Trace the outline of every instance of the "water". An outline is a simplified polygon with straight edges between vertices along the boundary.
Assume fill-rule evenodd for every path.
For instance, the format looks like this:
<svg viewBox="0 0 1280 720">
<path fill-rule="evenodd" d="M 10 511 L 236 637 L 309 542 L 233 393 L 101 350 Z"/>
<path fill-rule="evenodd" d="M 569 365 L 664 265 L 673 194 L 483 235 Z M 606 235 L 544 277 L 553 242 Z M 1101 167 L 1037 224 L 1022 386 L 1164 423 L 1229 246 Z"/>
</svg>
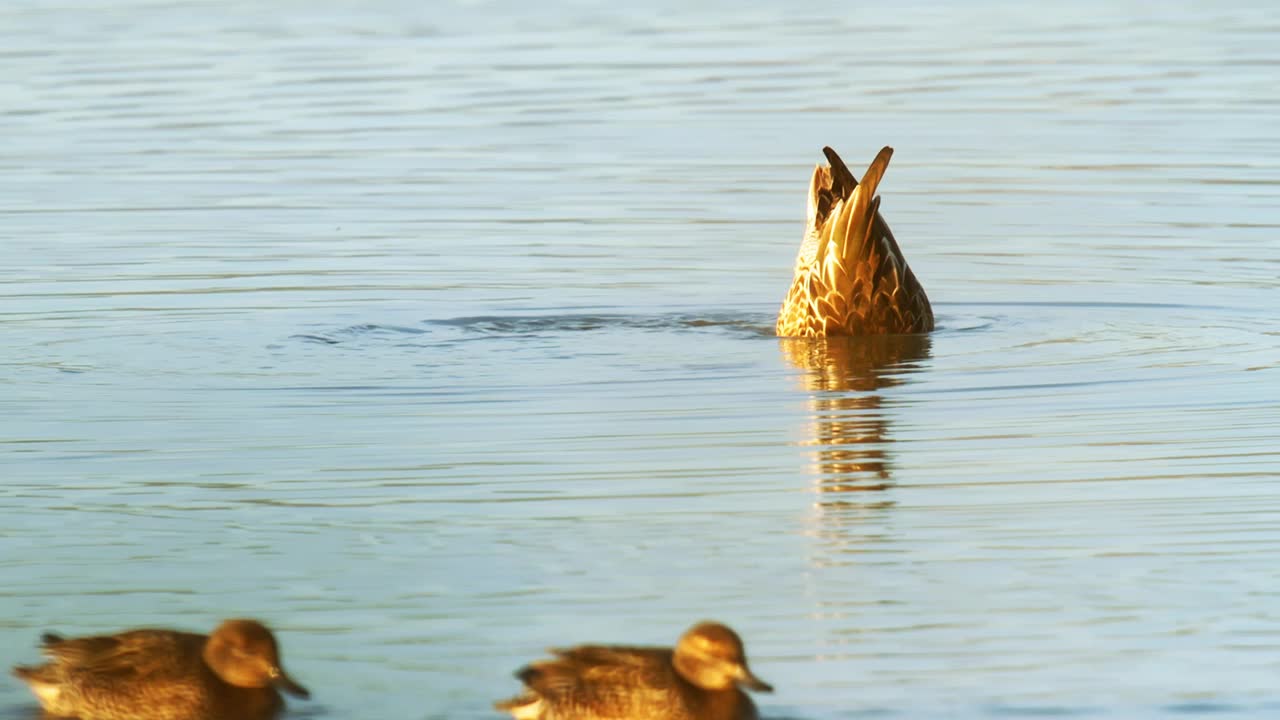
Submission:
<svg viewBox="0 0 1280 720">
<path fill-rule="evenodd" d="M 488 704 L 517 691 L 510 672 L 552 644 L 598 641 L 667 644 L 698 618 L 720 618 L 743 633 L 755 671 L 778 691 L 758 698 L 767 719 L 1274 716 L 1280 711 L 1280 375 L 1280 283 L 1279 16 L 1271 4 L 1128 3 L 807 5 L 804 11 L 709 2 L 631 9 L 584 3 L 359 3 L 131 2 L 11 2 L 0 8 L 0 135 L 0 464 L 0 646 L 5 664 L 34 661 L 41 629 L 84 634 L 146 624 L 209 630 L 222 616 L 260 616 L 278 630 L 291 672 L 315 691 L 293 717 L 462 719 L 497 717 Z M 927 338 L 819 345 L 776 340 L 769 331 L 799 244 L 806 182 L 827 143 L 859 171 L 885 143 L 898 149 L 882 187 L 883 211 L 935 304 L 940 328 Z M 15 679 L 0 683 L 0 718 L 31 718 L 35 703 Z"/>
</svg>

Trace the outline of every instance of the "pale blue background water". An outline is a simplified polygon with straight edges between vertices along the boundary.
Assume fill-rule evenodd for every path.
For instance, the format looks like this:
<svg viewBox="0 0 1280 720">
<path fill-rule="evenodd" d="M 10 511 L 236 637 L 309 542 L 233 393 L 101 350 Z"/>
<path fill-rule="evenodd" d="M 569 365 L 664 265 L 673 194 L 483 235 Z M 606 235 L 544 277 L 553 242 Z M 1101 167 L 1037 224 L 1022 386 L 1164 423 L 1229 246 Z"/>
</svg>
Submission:
<svg viewBox="0 0 1280 720">
<path fill-rule="evenodd" d="M 497 717 L 488 704 L 517 690 L 510 672 L 549 645 L 589 641 L 669 643 L 698 618 L 721 618 L 744 634 L 755 671 L 779 690 L 758 700 L 770 719 L 1271 716 L 1280 715 L 1280 89 L 1280 12 L 1273 3 L 817 4 L 794 8 L 680 1 L 631 10 L 614 4 L 134 2 L 5 2 L 0 15 L 0 660 L 29 663 L 41 629 L 87 634 L 146 624 L 208 630 L 223 616 L 260 616 L 278 630 L 291 671 L 315 691 L 297 717 L 459 719 Z M 800 236 L 808 174 L 830 143 L 859 171 L 884 143 L 898 149 L 882 188 L 884 212 L 934 301 L 940 328 L 925 342 L 812 349 L 770 337 Z M 35 703 L 15 679 L 0 680 L 0 718 L 29 718 Z"/>
</svg>

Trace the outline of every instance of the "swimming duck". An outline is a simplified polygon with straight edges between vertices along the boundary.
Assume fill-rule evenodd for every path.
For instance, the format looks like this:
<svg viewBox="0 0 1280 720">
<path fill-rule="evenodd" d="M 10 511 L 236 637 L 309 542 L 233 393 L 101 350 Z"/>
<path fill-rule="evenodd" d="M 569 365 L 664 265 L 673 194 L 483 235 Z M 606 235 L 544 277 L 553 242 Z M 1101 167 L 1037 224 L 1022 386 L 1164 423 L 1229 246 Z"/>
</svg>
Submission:
<svg viewBox="0 0 1280 720">
<path fill-rule="evenodd" d="M 112 635 L 68 638 L 47 632 L 42 639 L 43 653 L 51 660 L 43 665 L 13 668 L 14 675 L 27 683 L 47 713 L 57 716 L 73 716 L 83 720 L 263 720 L 274 717 L 285 705 L 276 688 L 306 699 L 310 693 L 282 670 L 275 636 L 263 625 L 255 620 L 233 619 L 225 621 L 210 635 L 155 629 L 132 630 Z"/>
<path fill-rule="evenodd" d="M 831 164 L 816 166 L 810 184 L 805 236 L 796 261 L 793 283 L 779 311 L 775 334 L 784 337 L 921 333 L 933 330 L 934 320 L 929 300 L 908 265 L 879 209 L 880 198 L 874 195 L 894 150 L 883 147 L 859 183 L 834 150 L 827 146 L 822 150 Z"/>
<path fill-rule="evenodd" d="M 741 638 L 727 626 L 713 622 L 703 622 L 686 631 L 674 648 L 587 645 L 549 651 L 556 658 L 537 661 L 519 670 L 516 675 L 527 687 L 522 695 L 494 704 L 497 709 L 509 712 L 515 720 L 758 720 L 754 703 L 740 687 L 771 693 L 772 688 L 749 671 Z"/>
</svg>

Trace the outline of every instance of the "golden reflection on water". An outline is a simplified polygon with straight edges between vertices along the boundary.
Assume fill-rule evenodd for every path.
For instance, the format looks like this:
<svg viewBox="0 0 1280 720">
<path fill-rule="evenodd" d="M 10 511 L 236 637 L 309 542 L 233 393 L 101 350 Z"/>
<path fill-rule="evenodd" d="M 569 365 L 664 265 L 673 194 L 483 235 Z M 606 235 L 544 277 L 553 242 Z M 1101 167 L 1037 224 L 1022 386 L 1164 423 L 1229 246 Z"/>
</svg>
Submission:
<svg viewBox="0 0 1280 720">
<path fill-rule="evenodd" d="M 811 440 L 805 442 L 814 448 L 812 469 L 816 477 L 815 487 L 821 505 L 834 506 L 852 503 L 865 507 L 870 503 L 850 498 L 850 493 L 883 491 L 892 485 L 892 437 L 891 414 L 884 409 L 883 390 L 909 381 L 910 375 L 929 357 L 930 341 L 928 334 L 861 337 L 789 338 L 780 340 L 784 356 L 791 365 L 805 371 L 798 378 L 810 396 Z"/>
</svg>

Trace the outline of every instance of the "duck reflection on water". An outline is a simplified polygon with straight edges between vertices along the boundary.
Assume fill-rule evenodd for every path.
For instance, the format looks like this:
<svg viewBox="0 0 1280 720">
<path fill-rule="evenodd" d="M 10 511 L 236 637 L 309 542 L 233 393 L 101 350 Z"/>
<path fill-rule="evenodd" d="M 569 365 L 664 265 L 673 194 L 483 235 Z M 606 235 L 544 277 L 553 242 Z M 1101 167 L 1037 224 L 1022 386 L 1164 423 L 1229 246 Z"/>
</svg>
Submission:
<svg viewBox="0 0 1280 720">
<path fill-rule="evenodd" d="M 908 382 L 912 373 L 920 369 L 929 356 L 931 339 L 926 335 L 880 335 L 863 337 L 789 338 L 779 340 L 784 356 L 791 365 L 803 371 L 797 378 L 810 397 L 811 439 L 805 442 L 814 448 L 814 470 L 818 476 L 817 491 L 828 496 L 821 501 L 829 505 L 849 498 L 836 496 L 853 492 L 885 490 L 892 485 L 892 414 L 885 406 L 883 391 Z"/>
</svg>

